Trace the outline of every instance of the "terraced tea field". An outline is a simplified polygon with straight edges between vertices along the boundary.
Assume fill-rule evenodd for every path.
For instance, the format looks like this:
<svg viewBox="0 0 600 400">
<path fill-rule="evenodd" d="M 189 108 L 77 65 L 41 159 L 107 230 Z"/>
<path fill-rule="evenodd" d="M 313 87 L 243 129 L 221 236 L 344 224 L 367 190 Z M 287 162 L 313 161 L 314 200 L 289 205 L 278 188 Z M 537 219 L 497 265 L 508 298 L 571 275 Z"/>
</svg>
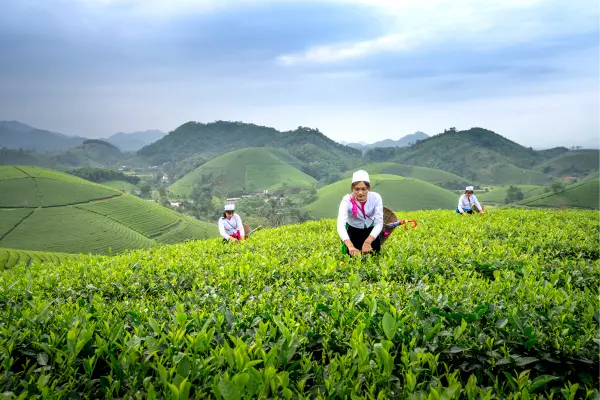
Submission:
<svg viewBox="0 0 600 400">
<path fill-rule="evenodd" d="M 112 254 L 132 249 L 153 247 L 159 245 L 218 236 L 218 227 L 182 215 L 157 204 L 146 201 L 111 188 L 56 171 L 34 167 L 18 166 L 0 166 L 0 248 L 47 252 Z M 4 257 L 4 262 L 0 262 L 0 266 L 9 267 L 15 257 Z"/>
<path fill-rule="evenodd" d="M 399 218 L 419 220 L 416 230 L 395 229 L 379 257 L 341 258 L 334 219 L 258 231 L 245 242 L 223 244 L 219 238 L 134 251 L 112 257 L 87 255 L 55 265 L 34 262 L 0 271 L 0 391 L 6 398 L 255 399 L 598 399 L 600 313 L 598 307 L 600 280 L 599 242 L 600 222 L 598 211 L 492 210 L 486 215 L 458 216 L 452 211 L 399 212 Z"/>
</svg>

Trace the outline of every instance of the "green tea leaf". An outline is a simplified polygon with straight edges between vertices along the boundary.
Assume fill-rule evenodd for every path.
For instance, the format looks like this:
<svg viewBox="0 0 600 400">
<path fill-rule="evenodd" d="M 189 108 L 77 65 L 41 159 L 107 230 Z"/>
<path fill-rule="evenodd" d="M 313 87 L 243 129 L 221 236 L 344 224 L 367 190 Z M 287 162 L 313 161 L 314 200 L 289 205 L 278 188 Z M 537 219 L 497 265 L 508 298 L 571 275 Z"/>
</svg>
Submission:
<svg viewBox="0 0 600 400">
<path fill-rule="evenodd" d="M 383 317 L 382 321 L 382 325 L 384 333 L 386 336 L 388 340 L 392 340 L 394 338 L 395 334 L 396 326 L 396 322 L 394 318 L 390 313 L 386 313 Z"/>
</svg>

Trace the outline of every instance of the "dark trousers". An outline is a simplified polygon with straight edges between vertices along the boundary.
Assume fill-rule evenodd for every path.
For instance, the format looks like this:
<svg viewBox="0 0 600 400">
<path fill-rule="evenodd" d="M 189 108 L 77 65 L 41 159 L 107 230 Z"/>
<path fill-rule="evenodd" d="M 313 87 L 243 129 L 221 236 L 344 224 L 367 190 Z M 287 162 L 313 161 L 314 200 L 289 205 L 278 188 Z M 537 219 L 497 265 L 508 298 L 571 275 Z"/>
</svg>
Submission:
<svg viewBox="0 0 600 400">
<path fill-rule="evenodd" d="M 346 229 L 348 233 L 350 240 L 355 248 L 361 251 L 364 243 L 367 238 L 370 234 L 374 227 L 359 229 L 346 224 Z M 379 253 L 381 249 L 381 244 L 379 236 L 371 243 L 372 249 L 371 253 Z M 349 254 L 347 246 L 342 242 L 342 254 Z"/>
</svg>

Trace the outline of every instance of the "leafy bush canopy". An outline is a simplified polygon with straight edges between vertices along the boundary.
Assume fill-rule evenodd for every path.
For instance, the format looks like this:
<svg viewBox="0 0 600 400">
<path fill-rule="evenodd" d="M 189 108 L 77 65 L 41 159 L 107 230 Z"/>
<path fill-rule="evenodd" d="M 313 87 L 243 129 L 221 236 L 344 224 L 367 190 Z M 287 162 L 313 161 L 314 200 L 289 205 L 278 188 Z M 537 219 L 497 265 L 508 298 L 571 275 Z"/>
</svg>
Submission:
<svg viewBox="0 0 600 400">
<path fill-rule="evenodd" d="M 414 230 L 397 229 L 386 243 L 381 256 L 341 260 L 334 219 L 258 231 L 243 243 L 223 244 L 219 238 L 132 252 L 114 257 L 88 256 L 54 265 L 18 265 L 0 272 L 0 393 L 9 398 L 208 398 L 225 399 L 260 398 L 406 398 L 410 399 L 593 398 L 598 395 L 598 289 L 600 281 L 598 234 L 600 227 L 597 211 L 491 211 L 485 216 L 458 216 L 452 211 L 399 212 L 399 218 L 416 218 L 421 224 Z"/>
</svg>

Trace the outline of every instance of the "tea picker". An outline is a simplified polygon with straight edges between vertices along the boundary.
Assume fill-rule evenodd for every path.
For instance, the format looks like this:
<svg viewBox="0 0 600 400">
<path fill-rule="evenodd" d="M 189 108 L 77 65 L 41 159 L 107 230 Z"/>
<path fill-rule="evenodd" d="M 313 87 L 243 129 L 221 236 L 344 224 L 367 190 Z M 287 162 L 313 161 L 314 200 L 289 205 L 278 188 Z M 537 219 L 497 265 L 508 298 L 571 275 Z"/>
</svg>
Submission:
<svg viewBox="0 0 600 400">
<path fill-rule="evenodd" d="M 224 242 L 235 241 L 240 241 L 246 238 L 247 226 L 244 225 L 239 215 L 235 211 L 235 204 L 226 204 L 224 207 L 224 212 L 218 223 L 219 232 Z"/>
<path fill-rule="evenodd" d="M 371 191 L 370 179 L 367 172 L 362 169 L 353 173 L 350 188 L 350 193 L 343 196 L 339 205 L 337 223 L 337 231 L 341 241 L 341 254 L 348 254 L 353 257 L 357 255 L 368 253 L 379 253 L 381 246 L 380 234 L 383 228 L 383 202 L 381 197 L 378 193 Z"/>
<path fill-rule="evenodd" d="M 473 186 L 467 186 L 464 193 L 460 196 L 456 210 L 456 213 L 462 215 L 469 214 L 473 214 L 475 210 L 481 214 L 485 214 L 485 211 L 474 194 L 473 191 Z"/>
</svg>

